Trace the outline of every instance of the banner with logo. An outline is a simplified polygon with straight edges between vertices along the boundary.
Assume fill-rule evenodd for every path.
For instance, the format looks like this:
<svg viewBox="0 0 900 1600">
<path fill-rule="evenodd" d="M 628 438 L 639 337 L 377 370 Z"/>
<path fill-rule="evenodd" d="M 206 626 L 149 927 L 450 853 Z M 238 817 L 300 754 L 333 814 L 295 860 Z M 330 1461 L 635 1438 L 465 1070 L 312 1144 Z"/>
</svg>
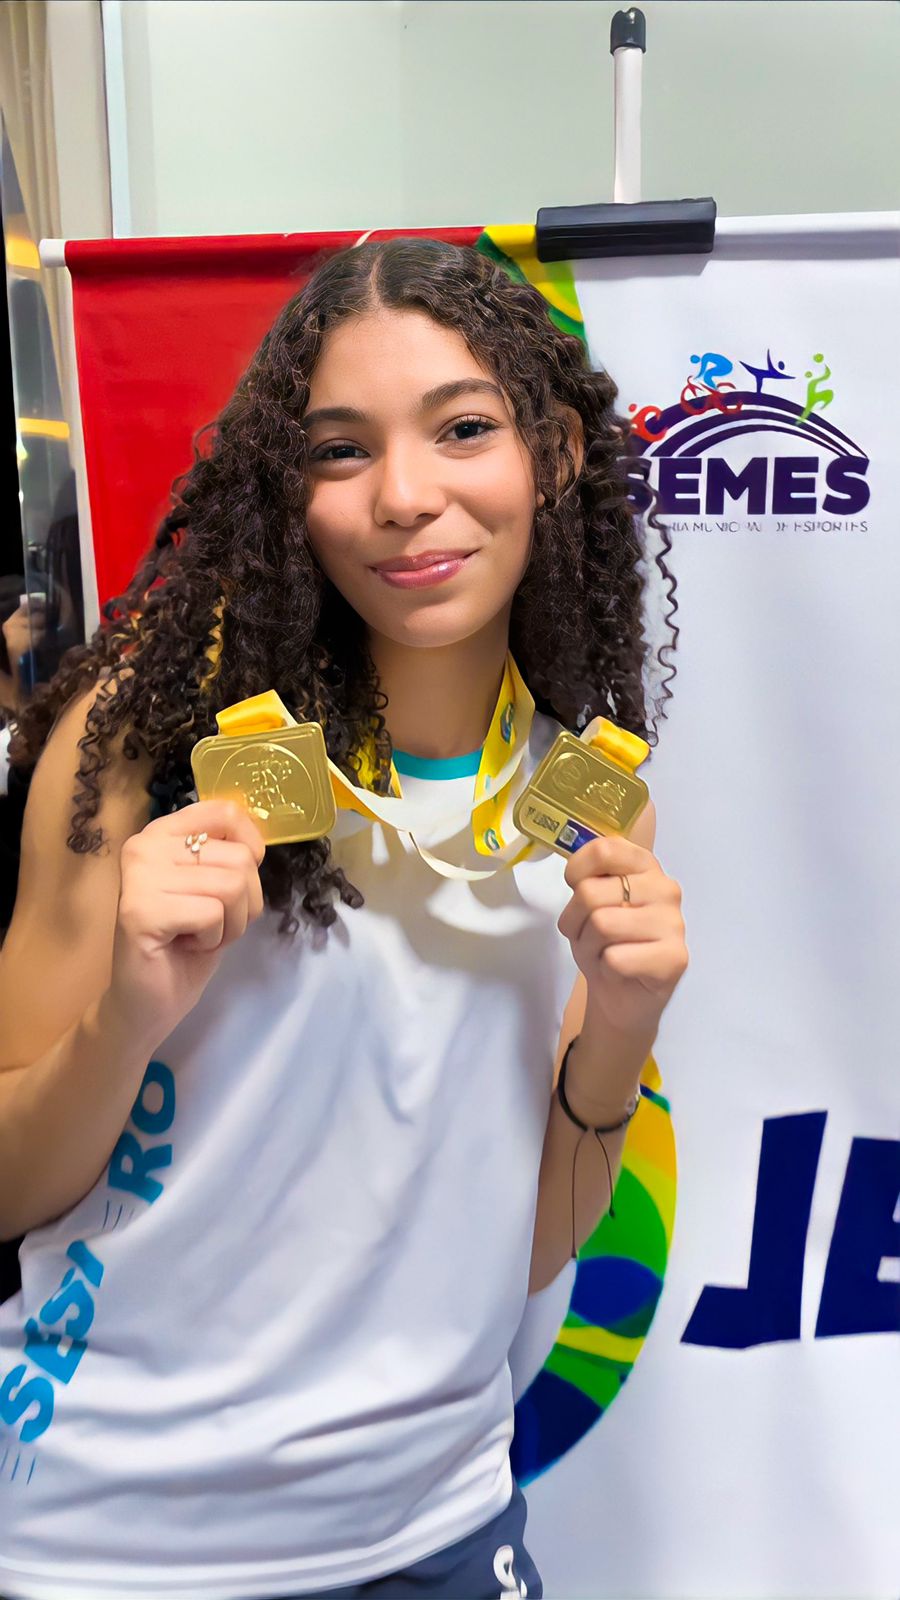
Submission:
<svg viewBox="0 0 900 1600">
<path fill-rule="evenodd" d="M 656 855 L 681 884 L 691 966 L 668 1009 L 653 1053 L 660 1074 L 630 1128 L 615 1206 L 558 1281 L 531 1300 L 511 1357 L 517 1398 L 513 1466 L 529 1498 L 529 1546 L 555 1600 L 895 1600 L 900 1590 L 900 1481 L 896 1447 L 900 1289 L 900 1150 L 897 1081 L 900 862 L 894 817 L 900 731 L 897 619 L 900 566 L 891 466 L 896 463 L 897 215 L 720 220 L 712 256 L 626 258 L 545 265 L 536 260 L 533 228 L 427 230 L 484 252 L 539 288 L 557 325 L 577 334 L 619 385 L 618 411 L 631 421 L 637 505 L 644 481 L 659 492 L 674 591 L 648 560 L 655 647 L 671 640 L 662 620 L 676 601 L 677 648 L 655 670 L 673 691 L 643 774 L 658 809 Z M 100 602 L 123 590 L 167 505 L 170 483 L 191 464 L 191 438 L 218 413 L 282 303 L 302 285 L 313 256 L 378 234 L 70 242 L 78 358 Z"/>
<path fill-rule="evenodd" d="M 665 1014 L 654 1052 L 667 1088 L 677 1151 L 677 1203 L 663 1291 L 638 1361 L 613 1402 L 582 1431 L 590 1381 L 547 1382 L 547 1351 L 584 1270 L 581 1261 L 532 1303 L 515 1349 L 519 1409 L 538 1410 L 547 1438 L 529 1461 L 529 1545 L 552 1596 L 590 1600 L 721 1600 L 725 1597 L 895 1600 L 900 1592 L 900 1352 L 900 1097 L 898 1093 L 900 860 L 894 816 L 900 769 L 900 551 L 896 510 L 897 406 L 891 392 L 898 341 L 898 215 L 725 221 L 713 255 L 574 263 L 590 353 L 619 383 L 618 409 L 630 416 L 646 479 L 661 493 L 677 602 L 674 692 L 645 773 L 658 813 L 655 854 L 681 884 L 691 966 Z M 603 1222 L 613 1252 L 616 1223 Z"/>
</svg>

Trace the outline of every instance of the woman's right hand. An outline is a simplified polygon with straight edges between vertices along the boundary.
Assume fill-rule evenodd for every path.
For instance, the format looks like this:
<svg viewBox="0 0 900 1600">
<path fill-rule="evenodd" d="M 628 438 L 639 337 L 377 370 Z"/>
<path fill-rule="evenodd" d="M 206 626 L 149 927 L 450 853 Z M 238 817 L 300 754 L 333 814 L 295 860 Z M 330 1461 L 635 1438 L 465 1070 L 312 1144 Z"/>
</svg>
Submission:
<svg viewBox="0 0 900 1600">
<path fill-rule="evenodd" d="M 262 914 L 264 903 L 258 869 L 265 855 L 265 841 L 256 823 L 239 803 L 214 799 L 197 802 L 153 821 L 126 840 L 121 849 L 121 883 L 116 922 L 109 999 L 135 1029 L 158 1045 L 193 1008 L 217 967 L 226 947 L 242 937 L 250 923 Z M 196 856 L 185 844 L 186 835 L 205 832 L 208 836 Z"/>
</svg>

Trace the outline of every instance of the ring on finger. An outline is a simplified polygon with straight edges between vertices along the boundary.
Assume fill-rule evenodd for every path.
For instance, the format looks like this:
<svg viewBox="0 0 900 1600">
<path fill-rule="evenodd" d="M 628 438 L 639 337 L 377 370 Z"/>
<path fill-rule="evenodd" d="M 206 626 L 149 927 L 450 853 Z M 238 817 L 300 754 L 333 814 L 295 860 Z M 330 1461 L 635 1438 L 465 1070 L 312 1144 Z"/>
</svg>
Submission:
<svg viewBox="0 0 900 1600">
<path fill-rule="evenodd" d="M 197 834 L 188 834 L 185 838 L 185 847 L 191 851 L 198 865 L 199 863 L 199 854 L 201 846 L 207 841 L 208 835 L 205 831 Z"/>
</svg>

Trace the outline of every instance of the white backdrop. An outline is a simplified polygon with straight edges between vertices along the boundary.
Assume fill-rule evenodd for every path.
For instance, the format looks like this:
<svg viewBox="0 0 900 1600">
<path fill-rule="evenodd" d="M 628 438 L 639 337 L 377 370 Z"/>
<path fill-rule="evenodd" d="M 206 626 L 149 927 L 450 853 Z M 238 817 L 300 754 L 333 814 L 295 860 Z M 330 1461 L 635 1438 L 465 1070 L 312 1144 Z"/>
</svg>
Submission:
<svg viewBox="0 0 900 1600">
<path fill-rule="evenodd" d="M 677 673 L 657 749 L 642 769 L 658 811 L 656 855 L 681 885 L 691 966 L 666 1013 L 654 1051 L 671 1104 L 679 1173 L 674 1238 L 656 1316 L 629 1380 L 589 1433 L 527 1486 L 529 1542 L 551 1600 L 788 1600 L 896 1600 L 900 1592 L 900 1286 L 900 1121 L 896 1040 L 900 1034 L 900 861 L 896 819 L 900 753 L 900 533 L 897 498 L 900 213 L 720 220 L 713 256 L 627 258 L 573 264 L 592 359 L 619 383 L 618 412 L 643 420 L 650 482 L 663 487 L 676 583 Z M 566 1310 L 574 1267 L 530 1303 L 512 1355 L 517 1398 L 542 1366 Z M 670 609 L 659 579 L 653 608 Z"/>
</svg>

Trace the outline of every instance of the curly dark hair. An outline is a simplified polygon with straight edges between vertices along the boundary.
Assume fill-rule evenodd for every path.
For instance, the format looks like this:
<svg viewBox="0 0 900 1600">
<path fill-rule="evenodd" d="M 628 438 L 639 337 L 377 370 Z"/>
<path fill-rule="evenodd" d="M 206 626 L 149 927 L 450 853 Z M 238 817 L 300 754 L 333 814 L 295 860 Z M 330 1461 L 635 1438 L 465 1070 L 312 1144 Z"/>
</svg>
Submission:
<svg viewBox="0 0 900 1600">
<path fill-rule="evenodd" d="M 462 336 L 473 355 L 501 383 L 533 462 L 536 487 L 546 498 L 535 514 L 531 560 L 513 600 L 509 646 L 539 708 L 572 729 L 600 714 L 656 745 L 656 732 L 646 724 L 644 673 L 650 651 L 642 633 L 647 574 L 639 502 L 663 543 L 654 558 L 674 600 L 675 581 L 663 559 L 671 547 L 649 484 L 632 493 L 628 421 L 612 409 L 619 389 L 607 372 L 592 370 L 583 340 L 556 324 L 540 291 L 486 251 L 421 237 L 396 237 L 318 256 L 305 285 L 282 308 L 220 415 L 193 435 L 194 464 L 172 484 L 173 503 L 125 593 L 107 602 L 93 639 L 69 649 L 49 683 L 39 685 L 20 715 L 8 752 L 13 769 L 33 768 L 61 708 L 104 676 L 93 702 L 82 739 L 69 849 L 96 853 L 104 842 L 102 829 L 89 826 L 100 806 L 100 780 L 117 734 L 126 759 L 137 759 L 140 741 L 154 766 L 149 791 L 170 812 L 192 801 L 191 747 L 216 730 L 215 711 L 273 686 L 298 719 L 320 720 L 330 758 L 350 779 L 359 780 L 358 750 L 373 735 L 377 762 L 376 792 L 387 793 L 392 747 L 383 714 L 387 705 L 367 645 L 364 624 L 321 571 L 306 535 L 308 438 L 301 423 L 323 337 L 345 319 L 381 309 L 419 311 Z M 268 847 L 259 873 L 267 906 L 282 912 L 278 932 L 294 937 L 300 909 L 308 922 L 326 929 L 336 918 L 335 897 L 355 908 L 363 898 L 332 859 L 329 838 Z M 584 459 L 577 475 L 560 406 L 573 407 L 584 425 Z"/>
</svg>

